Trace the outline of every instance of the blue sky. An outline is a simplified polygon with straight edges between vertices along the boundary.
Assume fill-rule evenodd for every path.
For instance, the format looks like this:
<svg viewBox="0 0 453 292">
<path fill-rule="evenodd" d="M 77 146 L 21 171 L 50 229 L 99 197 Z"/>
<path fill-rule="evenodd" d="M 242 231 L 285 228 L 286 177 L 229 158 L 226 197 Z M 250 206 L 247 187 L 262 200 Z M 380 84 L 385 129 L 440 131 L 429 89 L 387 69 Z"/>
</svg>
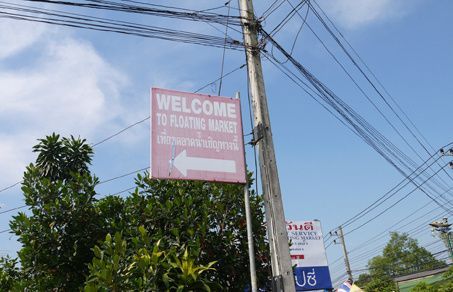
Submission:
<svg viewBox="0 0 453 292">
<path fill-rule="evenodd" d="M 187 91 L 193 91 L 219 77 L 222 49 L 183 44 L 165 41 L 14 21 L 0 18 L 0 189 L 21 180 L 25 166 L 34 159 L 31 149 L 38 138 L 55 131 L 64 135 L 79 135 L 94 143 L 149 115 L 149 90 L 152 86 Z M 263 64 L 286 217 L 295 220 L 320 219 L 326 232 L 339 225 L 389 190 L 403 178 L 392 166 L 285 77 L 271 63 L 263 60 Z M 452 50 L 453 42 L 448 28 L 453 26 L 449 13 L 453 8 L 451 1 L 402 0 L 318 1 L 360 55 L 435 149 L 453 141 L 453 128 L 451 124 L 453 60 Z M 417 157 L 369 104 L 305 26 L 298 37 L 293 55 L 366 119 L 419 164 L 423 161 Z M 149 123 L 142 123 L 96 147 L 92 171 L 103 180 L 149 166 Z M 353 248 L 392 225 L 429 201 L 422 192 L 416 192 L 383 216 L 346 237 L 348 247 Z M 94 15 L 218 35 L 225 29 L 219 25 L 216 29 L 204 24 L 106 12 L 78 11 Z M 246 94 L 246 72 L 243 68 L 223 80 L 222 95 L 231 96 L 239 90 L 243 98 L 244 132 L 250 132 Z M 275 37 L 286 49 L 290 49 L 302 20 L 295 16 Z M 351 254 L 353 270 L 362 269 L 366 264 L 365 257 L 386 241 L 385 237 Z M 24 204 L 20 188 L 15 187 L 0 194 L 1 211 Z M 309 12 L 307 22 L 343 62 L 347 60 L 324 31 L 313 14 Z M 161 4 L 187 7 L 194 10 L 222 6 L 225 1 L 166 1 Z M 133 175 L 98 187 L 100 195 L 117 192 L 133 186 Z M 415 215 L 401 224 L 409 223 L 402 231 L 415 228 L 442 211 L 432 204 L 416 214 L 428 214 L 417 221 Z M 334 279 L 343 273 L 342 261 L 336 261 L 341 254 L 340 246 L 330 245 L 327 251 Z M 245 63 L 244 52 L 226 50 L 225 73 Z M 262 23 L 269 32 L 290 11 L 289 5 L 285 3 Z M 14 237 L 4 232 L 0 237 L 0 253 L 14 254 L 18 247 Z M 427 227 L 414 235 L 423 246 L 435 241 Z M 267 0 L 255 2 L 257 16 L 261 15 L 274 1 Z M 15 212 L 0 214 L 0 230 L 8 229 L 8 221 Z M 203 89 L 204 93 L 217 94 L 218 83 Z M 363 80 L 358 79 L 374 100 L 378 99 Z M 442 246 L 436 243 L 427 247 L 434 252 L 442 250 Z M 249 164 L 253 170 L 253 151 L 247 151 Z M 405 131 L 412 146 L 417 142 Z M 418 148 L 424 161 L 429 155 Z M 230 31 L 232 37 L 240 39 L 240 34 Z M 396 118 L 387 111 L 387 115 L 397 124 Z M 276 58 L 285 59 L 275 51 Z M 360 76 L 349 66 L 355 77 Z M 453 183 L 444 177 L 449 187 Z M 227 13 L 224 7 L 218 13 Z"/>
</svg>

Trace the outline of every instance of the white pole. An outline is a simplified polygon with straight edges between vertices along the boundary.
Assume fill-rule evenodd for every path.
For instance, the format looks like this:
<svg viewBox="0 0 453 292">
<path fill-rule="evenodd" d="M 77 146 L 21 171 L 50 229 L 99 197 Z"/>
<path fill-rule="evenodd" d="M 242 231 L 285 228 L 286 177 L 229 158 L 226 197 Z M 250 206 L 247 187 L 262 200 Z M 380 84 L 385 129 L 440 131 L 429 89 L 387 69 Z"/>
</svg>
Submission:
<svg viewBox="0 0 453 292">
<path fill-rule="evenodd" d="M 246 218 L 247 238 L 248 242 L 249 260 L 250 273 L 251 283 L 251 292 L 257 292 L 257 283 L 256 270 L 255 261 L 254 242 L 253 238 L 252 219 L 250 205 L 249 186 L 248 175 L 246 172 L 246 183 L 244 186 L 244 194 L 245 214 Z M 236 92 L 236 98 L 240 100 L 240 92 Z M 245 146 L 244 149 L 244 162 L 246 162 L 246 157 Z M 243 131 L 242 134 L 243 136 Z"/>
<path fill-rule="evenodd" d="M 252 226 L 252 219 L 250 207 L 249 193 L 249 189 L 248 182 L 247 183 L 244 187 L 244 191 L 245 209 L 246 213 L 247 235 L 248 241 L 249 257 L 250 267 L 251 287 L 251 291 L 253 292 L 257 292 L 257 283 L 256 270 L 255 261 L 254 244 Z"/>
</svg>

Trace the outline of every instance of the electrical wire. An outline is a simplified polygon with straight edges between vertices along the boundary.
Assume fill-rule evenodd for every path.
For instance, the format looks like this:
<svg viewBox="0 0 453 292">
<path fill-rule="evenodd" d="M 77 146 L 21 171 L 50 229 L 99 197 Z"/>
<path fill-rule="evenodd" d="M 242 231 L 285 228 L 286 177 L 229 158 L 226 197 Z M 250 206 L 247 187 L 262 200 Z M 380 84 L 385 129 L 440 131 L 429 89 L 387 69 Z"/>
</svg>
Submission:
<svg viewBox="0 0 453 292">
<path fill-rule="evenodd" d="M 442 170 L 440 169 L 434 174 L 426 180 L 423 183 L 416 187 L 411 191 L 394 203 L 389 207 L 390 208 L 385 209 L 370 219 L 351 230 L 345 233 L 344 235 L 347 235 L 361 228 L 372 221 L 379 217 L 385 213 L 399 203 L 405 199 L 410 195 L 417 190 L 419 190 L 423 184 L 436 175 Z M 434 202 L 436 202 L 442 208 L 450 214 L 452 213 L 452 211 L 436 201 L 432 198 Z"/>
<path fill-rule="evenodd" d="M 189 11 L 175 7 L 165 6 L 167 7 L 161 7 L 151 4 L 145 6 L 105 0 L 87 0 L 71 1 L 49 0 L 22 0 L 26 2 L 41 3 L 65 6 L 70 6 L 80 8 L 85 8 L 99 10 L 104 10 L 137 14 L 143 14 L 145 15 L 162 17 L 173 18 L 184 20 L 209 22 L 221 24 L 225 25 L 228 21 L 232 25 L 241 26 L 240 17 L 236 16 L 227 16 L 215 13 L 198 11 L 193 10 Z"/>
<path fill-rule="evenodd" d="M 305 83 L 296 76 L 295 75 L 291 76 L 289 76 L 290 71 L 287 70 L 287 72 L 284 72 L 288 77 L 300 87 L 314 99 L 316 100 L 315 96 L 309 92 L 300 84 L 296 81 L 296 79 L 301 82 L 306 86 L 308 85 Z M 346 124 L 342 121 L 340 119 L 340 118 L 334 114 L 330 110 L 325 107 L 324 108 L 326 109 L 335 117 L 340 120 L 345 126 Z M 349 127 L 349 125 L 346 126 L 351 130 L 351 131 L 360 136 L 356 130 L 355 131 L 356 127 L 354 127 L 354 129 Z M 378 150 L 380 149 L 376 149 L 373 144 L 370 144 L 370 146 L 371 146 L 382 155 L 385 155 Z M 283 71 L 279 66 L 274 63 L 276 62 L 271 62 L 275 65 L 283 72 Z M 265 53 L 265 57 L 267 57 L 270 61 L 271 59 Z M 393 165 L 395 164 L 390 161 L 389 162 Z M 315 93 L 315 95 L 319 96 L 321 95 L 319 95 Z M 364 140 L 369 144 L 366 139 Z M 284 68 L 286 67 L 282 66 L 280 66 Z"/>
<path fill-rule="evenodd" d="M 298 12 L 305 4 L 309 2 L 308 0 L 302 0 L 301 2 L 294 7 L 292 9 L 288 14 L 287 16 L 282 19 L 280 23 L 275 26 L 274 29 L 271 30 L 269 34 L 271 36 L 275 36 Z"/>
<path fill-rule="evenodd" d="M 17 182 L 13 184 L 8 186 L 1 189 L 0 188 L 0 193 L 10 189 L 20 184 L 21 182 L 22 184 L 22 181 L 18 181 L 20 182 Z"/>
<path fill-rule="evenodd" d="M 429 202 L 403 218 L 381 232 L 377 234 L 371 238 L 357 246 L 349 250 L 350 253 L 354 252 L 364 247 L 367 247 L 370 243 L 374 241 L 374 242 L 380 239 L 385 237 L 390 230 L 398 230 L 412 224 L 420 219 L 421 219 L 439 209 L 437 207 L 433 209 L 432 209 L 420 216 L 415 219 L 412 220 L 408 223 L 401 226 L 396 229 L 395 228 L 397 225 L 406 220 L 412 216 L 419 213 L 420 210 L 428 206 L 434 202 L 430 201 Z"/>
<path fill-rule="evenodd" d="M 412 183 L 415 178 L 419 176 L 438 160 L 440 159 L 440 157 L 436 159 L 424 169 L 418 172 L 421 167 L 430 160 L 434 156 L 432 156 L 422 164 L 407 177 L 401 181 L 394 187 L 376 200 L 371 204 L 361 211 L 349 219 L 344 222 L 341 226 L 346 227 L 352 224 L 369 213 L 394 196 L 408 185 Z M 415 173 L 416 177 L 410 177 Z"/>
<path fill-rule="evenodd" d="M 11 212 L 17 210 L 27 207 L 25 206 L 21 206 L 12 208 L 2 211 L 0 211 L 0 215 L 3 214 Z"/>
<path fill-rule="evenodd" d="M 353 82 L 359 90 L 373 106 L 380 114 L 384 119 L 398 135 L 413 152 L 422 160 L 424 159 L 422 157 L 414 148 L 402 134 L 383 112 L 379 109 L 377 105 L 363 89 L 347 70 L 344 66 L 326 45 L 323 41 L 318 35 L 311 27 L 308 23 L 307 26 L 315 36 L 329 54 L 342 69 Z M 446 188 L 441 187 L 436 179 L 432 179 L 433 183 L 435 184 L 443 190 Z M 305 19 L 297 10 L 296 12 L 305 24 L 306 20 L 306 16 Z M 433 192 L 440 193 L 436 190 L 428 183 L 426 187 L 430 188 Z M 414 168 L 416 165 L 412 160 L 408 159 L 409 162 Z M 286 0 L 290 6 L 294 9 L 295 8 L 289 0 Z M 441 176 L 438 178 L 449 188 Z M 451 176 L 444 168 L 443 172 L 447 174 L 450 178 Z M 308 8 L 312 7 L 309 2 Z M 363 70 L 361 74 L 365 74 Z M 292 50 L 289 54 L 292 55 Z M 369 83 L 372 81 L 368 79 Z M 289 60 L 287 59 L 285 63 Z M 430 154 L 429 152 L 426 153 Z"/>
<path fill-rule="evenodd" d="M 226 50 L 226 46 L 228 31 L 228 23 L 227 21 L 225 28 L 225 45 L 223 49 L 221 65 L 220 78 L 218 93 L 218 96 L 221 96 L 222 83 L 223 79 L 222 77 L 223 75 L 225 59 Z M 228 17 L 230 14 L 230 3 L 231 1 L 232 0 L 228 1 Z"/>
<path fill-rule="evenodd" d="M 416 227 L 406 231 L 398 230 L 393 231 L 393 232 L 397 232 L 405 234 L 413 238 L 415 238 L 422 232 L 426 232 L 426 229 L 429 223 L 438 218 L 441 216 L 447 214 L 444 212 L 435 216 L 428 220 L 426 220 L 421 224 Z M 387 243 L 383 243 L 378 246 L 364 252 L 358 254 L 350 258 L 350 262 L 353 263 L 358 262 L 361 260 L 368 259 L 373 255 L 378 254 L 386 244 Z M 355 250 L 351 250 L 348 254 L 352 254 Z M 370 246 L 369 244 L 368 247 Z M 426 246 L 427 247 L 430 245 Z"/>
<path fill-rule="evenodd" d="M 270 34 L 261 29 L 261 32 L 265 38 L 269 40 L 281 53 L 287 57 L 296 68 L 302 74 L 321 96 L 324 102 L 335 109 L 348 123 L 352 125 L 361 138 L 374 149 L 403 175 L 407 176 L 406 171 L 402 167 L 411 170 L 411 167 L 405 162 L 411 159 L 371 125 L 361 116 L 356 112 L 320 81 L 301 64 L 298 62 L 273 39 Z M 426 192 L 423 188 L 419 188 L 425 195 L 431 199 L 435 199 L 431 195 Z M 418 184 L 414 180 L 414 185 L 418 186 Z M 441 205 L 438 201 L 437 204 Z"/>
<path fill-rule="evenodd" d="M 236 50 L 242 47 L 241 42 L 230 38 L 225 42 L 224 38 L 215 36 L 165 28 L 161 27 L 145 25 L 136 23 L 111 19 L 90 16 L 88 15 L 71 13 L 20 5 L 10 4 L 6 2 L 0 2 L 0 17 L 33 22 L 37 22 L 71 27 L 130 35 L 148 38 L 153 38 L 171 41 L 223 48 L 225 46 L 230 49 Z"/>
<path fill-rule="evenodd" d="M 325 21 L 322 18 L 318 11 L 309 2 L 309 4 L 313 9 L 316 16 L 336 42 L 341 48 L 361 74 L 368 82 L 387 106 L 402 124 L 404 127 L 424 150 L 428 154 L 430 152 L 421 140 L 424 140 L 433 150 L 433 148 L 412 121 L 393 97 L 389 93 L 369 67 L 358 54 L 357 52 L 338 29 L 333 22 L 319 5 L 314 1 L 315 5 L 321 10 L 323 14 L 334 28 L 338 32 L 340 36 L 347 44 L 358 58 L 358 62 L 342 43 Z M 371 74 L 380 86 L 393 102 L 409 123 L 422 138 L 419 138 L 409 126 L 385 97 L 383 93 L 379 90 L 377 85 L 372 82 L 371 77 L 366 74 L 364 69 L 360 68 L 359 61 L 365 66 L 366 70 Z M 407 142 L 405 138 L 403 138 L 401 134 L 398 134 L 415 154 L 422 160 L 423 160 L 420 154 L 413 148 L 411 144 Z M 445 169 L 444 172 L 452 181 L 453 177 Z M 439 177 L 442 182 L 447 185 L 443 178 Z M 432 182 L 438 184 L 437 179 Z"/>
<path fill-rule="evenodd" d="M 259 19 L 263 21 L 265 20 L 273 13 L 281 7 L 282 4 L 283 6 L 284 0 L 276 0 L 263 12 L 262 16 Z M 280 2 L 276 7 L 275 5 L 279 2 Z"/>
<path fill-rule="evenodd" d="M 389 92 L 380 80 L 363 59 L 354 48 L 345 36 L 341 32 L 335 24 L 320 5 L 314 0 L 311 1 L 313 2 L 327 19 L 329 23 L 333 26 L 334 29 L 345 42 L 350 49 L 351 49 L 353 53 L 364 66 L 368 72 L 369 72 L 386 94 L 393 102 L 406 119 L 412 126 L 415 130 L 430 147 L 434 152 L 435 150 L 429 142 L 424 136 L 402 108 Z"/>
</svg>

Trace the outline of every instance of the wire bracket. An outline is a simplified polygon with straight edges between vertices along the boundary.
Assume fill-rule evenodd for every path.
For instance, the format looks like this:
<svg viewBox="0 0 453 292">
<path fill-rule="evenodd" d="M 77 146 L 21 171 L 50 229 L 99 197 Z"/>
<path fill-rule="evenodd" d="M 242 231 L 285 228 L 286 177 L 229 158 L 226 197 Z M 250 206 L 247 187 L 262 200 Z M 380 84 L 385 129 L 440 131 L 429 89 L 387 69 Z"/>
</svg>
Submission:
<svg viewBox="0 0 453 292">
<path fill-rule="evenodd" d="M 254 147 L 262 138 L 263 140 L 264 134 L 264 127 L 262 123 L 260 123 L 252 130 L 253 137 L 252 141 L 250 142 Z"/>
</svg>

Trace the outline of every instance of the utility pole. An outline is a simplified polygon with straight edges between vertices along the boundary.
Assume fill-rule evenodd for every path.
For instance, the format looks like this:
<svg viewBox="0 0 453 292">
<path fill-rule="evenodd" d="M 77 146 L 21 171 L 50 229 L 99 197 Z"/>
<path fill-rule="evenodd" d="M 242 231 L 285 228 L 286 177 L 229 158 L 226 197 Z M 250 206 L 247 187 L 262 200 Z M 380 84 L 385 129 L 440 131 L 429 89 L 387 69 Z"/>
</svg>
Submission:
<svg viewBox="0 0 453 292">
<path fill-rule="evenodd" d="M 444 243 L 449 253 L 450 260 L 453 262 L 453 235 L 451 231 L 451 225 L 453 225 L 448 222 L 448 218 L 443 218 L 443 219 L 436 221 L 433 222 L 429 224 L 432 228 L 433 237 L 436 233 L 437 233 L 439 237 Z"/>
<path fill-rule="evenodd" d="M 348 254 L 345 242 L 342 226 L 341 225 L 338 227 L 338 231 L 335 231 L 335 234 L 339 237 L 340 241 L 339 243 L 341 244 L 343 249 L 345 266 L 348 277 L 348 278 L 352 280 L 353 278 L 353 277 L 350 265 Z M 334 239 L 334 243 L 337 243 L 336 239 L 335 241 Z"/>
<path fill-rule="evenodd" d="M 288 238 L 282 200 L 275 154 L 268 108 L 261 63 L 260 52 L 257 35 L 259 24 L 255 17 L 252 0 L 238 0 L 240 10 L 246 55 L 250 90 L 254 119 L 253 139 L 256 146 L 258 146 L 260 169 L 263 188 L 266 211 L 267 230 L 270 246 L 274 291 L 295 291 L 295 284 L 289 251 Z"/>
</svg>

